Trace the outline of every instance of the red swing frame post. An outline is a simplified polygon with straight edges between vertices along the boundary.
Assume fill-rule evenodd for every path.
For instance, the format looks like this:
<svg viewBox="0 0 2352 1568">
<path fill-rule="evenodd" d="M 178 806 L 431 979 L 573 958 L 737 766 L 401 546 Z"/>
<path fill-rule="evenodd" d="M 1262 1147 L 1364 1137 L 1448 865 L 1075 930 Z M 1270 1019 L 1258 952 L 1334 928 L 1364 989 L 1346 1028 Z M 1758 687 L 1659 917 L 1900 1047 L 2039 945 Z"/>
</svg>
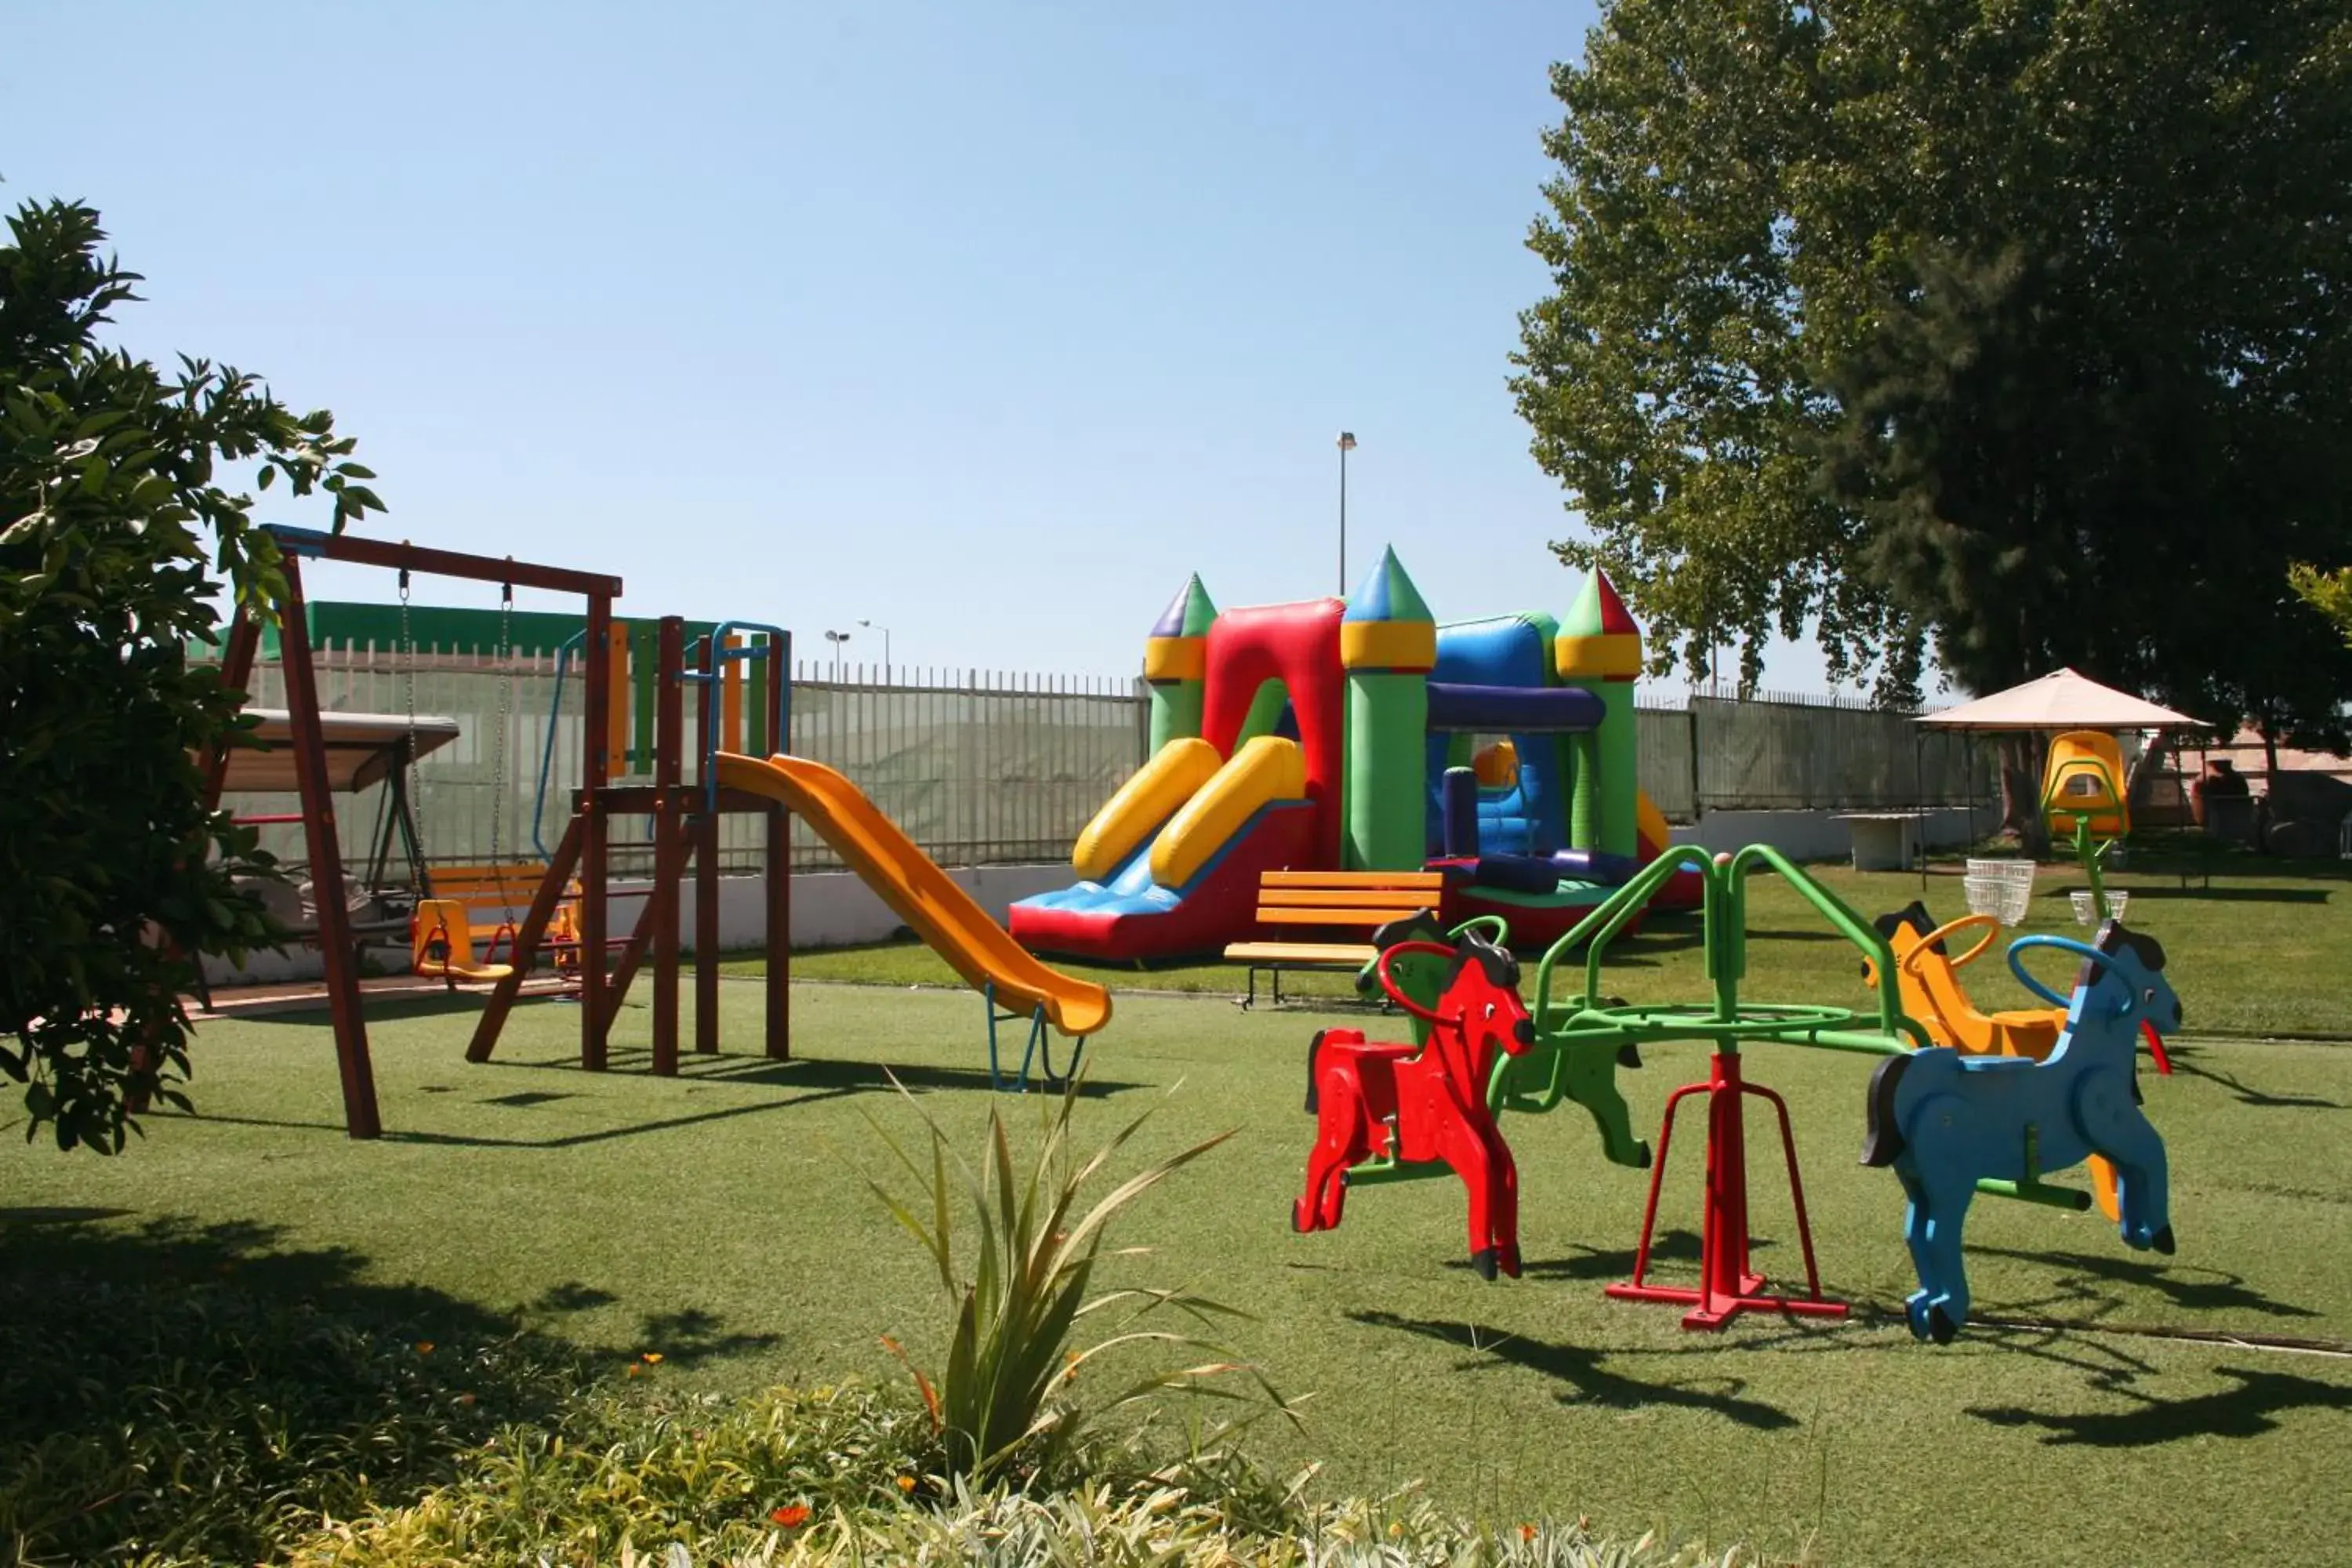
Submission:
<svg viewBox="0 0 2352 1568">
<path fill-rule="evenodd" d="M 583 595 L 587 601 L 586 716 L 588 738 L 583 779 L 592 801 L 610 776 L 601 721 L 609 706 L 609 644 L 612 603 L 624 590 L 618 577 L 520 562 L 275 525 L 267 528 L 280 551 L 287 590 L 279 630 L 290 734 L 319 920 L 318 932 L 342 1084 L 347 1130 L 352 1138 L 375 1138 L 383 1131 L 343 888 L 340 839 L 327 772 L 320 699 L 302 586 L 301 561 L 317 559 Z M 601 998 L 606 871 L 603 824 L 592 811 L 579 827 L 583 890 L 583 1031 L 597 1014 L 593 1003 Z M 499 986 L 477 1029 L 476 1050 L 493 1039 L 528 970 L 549 912 L 567 870 L 559 853 L 520 933 L 511 973 Z M 234 629 L 223 668 L 224 682 L 245 686 L 259 635 L 258 625 L 245 617 Z M 225 753 L 212 758 L 206 785 L 215 802 L 226 764 Z"/>
</svg>

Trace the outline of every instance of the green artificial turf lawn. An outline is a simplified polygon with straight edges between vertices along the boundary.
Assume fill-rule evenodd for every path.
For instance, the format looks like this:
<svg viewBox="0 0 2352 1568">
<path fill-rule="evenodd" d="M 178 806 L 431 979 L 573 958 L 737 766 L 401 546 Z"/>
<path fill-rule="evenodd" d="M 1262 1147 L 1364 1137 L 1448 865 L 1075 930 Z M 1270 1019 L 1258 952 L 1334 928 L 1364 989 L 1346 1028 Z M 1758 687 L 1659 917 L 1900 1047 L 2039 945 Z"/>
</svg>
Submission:
<svg viewBox="0 0 2352 1568">
<path fill-rule="evenodd" d="M 1312 1394 L 1304 1439 L 1269 1422 L 1252 1439 L 1272 1462 L 1324 1461 L 1326 1493 L 1424 1480 L 1442 1501 L 1500 1522 L 1549 1510 L 1629 1532 L 1654 1523 L 1836 1563 L 2334 1561 L 2352 1536 L 2352 1359 L 2149 1337 L 2151 1329 L 2352 1344 L 2352 1048 L 2323 1041 L 2179 1040 L 2176 1077 L 2142 1082 L 2171 1152 L 2177 1258 L 2129 1253 L 2098 1217 L 1980 1199 L 1968 1227 L 1978 1318 L 2047 1327 L 1977 1327 L 1944 1350 L 1912 1342 L 1897 1316 L 1910 1279 L 1893 1174 L 1856 1166 L 1867 1059 L 1779 1047 L 1750 1047 L 1748 1075 L 1790 1099 L 1826 1289 L 1858 1304 L 1849 1327 L 1748 1318 L 1719 1336 L 1684 1333 L 1676 1309 L 1608 1301 L 1600 1288 L 1628 1272 L 1646 1177 L 1606 1163 L 1577 1110 L 1506 1121 L 1520 1166 L 1525 1279 L 1484 1284 L 1465 1268 L 1462 1192 L 1450 1179 L 1360 1190 L 1337 1232 L 1301 1237 L 1287 1224 L 1312 1127 L 1300 1110 L 1307 1038 L 1333 1017 L 1122 989 L 1112 1027 L 1089 1049 L 1088 1139 L 1160 1108 L 1118 1170 L 1233 1127 L 1236 1137 L 1141 1202 L 1112 1237 L 1155 1249 L 1105 1278 L 1192 1286 L 1257 1314 L 1229 1335 L 1290 1394 Z M 196 1117 L 151 1117 L 146 1140 L 111 1162 L 5 1142 L 0 1268 L 36 1268 L 61 1236 L 131 1235 L 161 1221 L 234 1238 L 243 1252 L 320 1258 L 356 1281 L 527 1316 L 614 1359 L 661 1352 L 656 1376 L 724 1388 L 901 1374 L 878 1341 L 892 1332 L 923 1361 L 944 1342 L 945 1315 L 927 1258 L 887 1218 L 857 1173 L 897 1181 L 866 1117 L 908 1139 L 920 1125 L 881 1077 L 890 1063 L 970 1152 L 993 1103 L 1024 1130 L 1036 1105 L 987 1093 L 981 1001 L 968 993 L 809 984 L 793 988 L 793 1062 L 757 1057 L 758 987 L 725 986 L 729 1057 L 692 1059 L 675 1081 L 645 1075 L 646 1012 L 625 1011 L 611 1074 L 576 1069 L 577 1010 L 548 1002 L 519 1008 L 495 1064 L 464 1064 L 471 1005 L 382 1008 L 372 1031 L 389 1137 L 369 1145 L 344 1139 L 328 1029 L 319 1016 L 206 1026 L 197 1044 Z M 2329 881 L 2276 882 L 2291 897 L 2136 901 L 2135 923 L 2163 936 L 2191 1025 L 2338 1031 L 2348 921 Z M 1862 1001 L 1850 949 L 1822 941 L 1763 884 L 1751 950 L 1750 1000 Z M 1661 923 L 1630 943 L 1610 983 L 1634 998 L 1702 994 L 1686 934 Z M 1688 1112 L 1661 1209 L 1660 1276 L 1695 1273 L 1698 1138 Z M 1776 1155 L 1759 1118 L 1750 1148 L 1760 1268 L 1801 1274 Z M 1622 1081 L 1650 1136 L 1667 1089 L 1706 1074 L 1699 1047 L 1659 1046 Z M 1867 911 L 1906 900 L 1916 878 L 1838 879 Z"/>
</svg>

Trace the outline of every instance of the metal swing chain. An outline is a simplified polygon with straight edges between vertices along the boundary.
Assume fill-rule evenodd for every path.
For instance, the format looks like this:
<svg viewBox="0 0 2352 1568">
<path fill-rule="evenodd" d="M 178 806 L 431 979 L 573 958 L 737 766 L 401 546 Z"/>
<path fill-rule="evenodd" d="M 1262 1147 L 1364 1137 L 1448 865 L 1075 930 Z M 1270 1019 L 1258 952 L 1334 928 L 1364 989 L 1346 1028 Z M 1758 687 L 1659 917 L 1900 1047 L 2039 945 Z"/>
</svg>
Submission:
<svg viewBox="0 0 2352 1568">
<path fill-rule="evenodd" d="M 506 763 L 514 681 L 510 665 L 513 590 L 511 583 L 503 584 L 499 641 L 495 658 L 499 670 L 497 724 L 493 742 L 493 793 L 491 804 L 490 858 L 502 902 L 512 906 L 506 882 L 506 868 L 501 851 L 502 820 L 507 787 Z"/>
<path fill-rule="evenodd" d="M 404 678 L 407 733 L 408 806 L 418 837 L 417 854 L 423 856 L 424 816 L 416 717 L 416 677 L 417 655 L 410 622 L 411 574 L 407 568 L 401 569 L 398 581 L 399 630 Z"/>
</svg>

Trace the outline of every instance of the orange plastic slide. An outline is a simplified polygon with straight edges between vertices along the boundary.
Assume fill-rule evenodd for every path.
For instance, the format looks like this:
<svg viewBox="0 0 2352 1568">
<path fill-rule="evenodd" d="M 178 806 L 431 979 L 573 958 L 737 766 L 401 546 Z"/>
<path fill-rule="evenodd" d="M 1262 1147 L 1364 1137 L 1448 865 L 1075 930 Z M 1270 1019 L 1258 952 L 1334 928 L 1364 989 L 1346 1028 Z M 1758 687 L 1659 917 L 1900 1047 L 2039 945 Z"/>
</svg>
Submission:
<svg viewBox="0 0 2352 1568">
<path fill-rule="evenodd" d="M 1022 946 L 844 775 L 821 764 L 782 754 L 762 760 L 722 752 L 717 759 L 719 785 L 779 801 L 803 818 L 924 942 L 940 952 L 973 989 L 992 986 L 998 1004 L 1024 1010 L 1042 1006 L 1049 1022 L 1065 1036 L 1085 1037 L 1108 1024 L 1112 1004 L 1104 987 L 1069 976 L 1043 963 Z"/>
</svg>

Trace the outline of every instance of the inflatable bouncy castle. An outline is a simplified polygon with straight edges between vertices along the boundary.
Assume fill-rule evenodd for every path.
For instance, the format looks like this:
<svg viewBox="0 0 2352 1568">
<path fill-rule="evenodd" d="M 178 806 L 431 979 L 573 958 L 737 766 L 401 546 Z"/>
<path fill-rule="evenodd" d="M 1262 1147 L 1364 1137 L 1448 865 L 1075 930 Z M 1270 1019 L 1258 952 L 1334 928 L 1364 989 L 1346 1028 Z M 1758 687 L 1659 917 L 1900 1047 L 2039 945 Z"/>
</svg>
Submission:
<svg viewBox="0 0 2352 1568">
<path fill-rule="evenodd" d="M 1391 550 L 1351 596 L 1217 612 L 1197 575 L 1178 595 L 1146 641 L 1145 675 L 1150 689 L 1150 760 L 1102 808 L 1074 846 L 1075 885 L 1013 904 L 1008 927 L 1033 951 L 1132 961 L 1210 952 L 1254 935 L 1260 876 L 1270 870 L 1443 870 L 1444 921 L 1502 914 L 1515 946 L 1550 942 L 1666 846 L 1666 823 L 1637 786 L 1633 688 L 1641 660 L 1640 633 L 1605 575 L 1593 574 L 1563 623 L 1532 613 L 1440 626 Z M 1699 879 L 1678 876 L 1653 901 L 1657 908 L 1696 904 Z"/>
</svg>

